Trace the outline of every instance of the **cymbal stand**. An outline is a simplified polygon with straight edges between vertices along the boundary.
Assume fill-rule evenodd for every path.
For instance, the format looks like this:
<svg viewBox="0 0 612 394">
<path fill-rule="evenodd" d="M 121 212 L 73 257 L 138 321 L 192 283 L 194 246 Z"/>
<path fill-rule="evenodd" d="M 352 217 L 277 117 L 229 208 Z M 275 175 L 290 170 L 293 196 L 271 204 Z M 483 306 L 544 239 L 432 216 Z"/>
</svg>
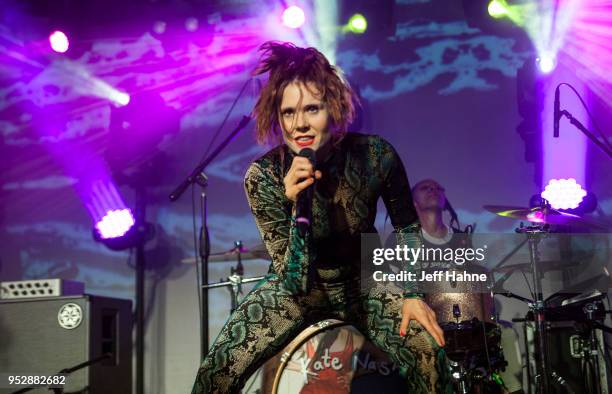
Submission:
<svg viewBox="0 0 612 394">
<path fill-rule="evenodd" d="M 230 287 L 230 291 L 232 292 L 232 311 L 234 311 L 237 306 L 238 302 L 237 301 L 238 289 L 241 289 L 241 284 L 246 283 L 257 282 L 265 278 L 265 276 L 261 276 L 250 278 L 242 279 L 242 275 L 232 275 L 227 279 L 229 280 L 216 283 L 207 284 L 202 286 L 202 289 L 206 290 L 214 288 L 225 287 Z"/>
<path fill-rule="evenodd" d="M 594 322 L 595 320 L 593 314 L 597 309 L 597 305 L 593 303 L 588 303 L 583 307 L 583 311 L 587 317 L 588 324 L 587 324 L 589 336 L 588 343 L 583 344 L 583 362 L 586 363 L 587 368 L 584 375 L 585 381 L 587 383 L 586 387 L 590 388 L 590 392 L 597 394 L 602 392 L 600 385 L 601 374 L 599 362 L 599 341 L 596 332 Z"/>
<path fill-rule="evenodd" d="M 546 305 L 543 297 L 542 284 L 542 274 L 539 270 L 539 259 L 538 244 L 548 233 L 548 226 L 536 224 L 524 227 L 521 222 L 521 226 L 515 232 L 522 233 L 527 236 L 534 287 L 534 300 L 528 305 L 533 314 L 535 326 L 536 339 L 538 343 L 539 362 L 536 362 L 536 373 L 535 378 L 536 394 L 547 394 L 551 392 L 551 381 L 563 387 L 567 390 L 571 390 L 562 376 L 551 370 L 548 359 L 546 325 L 545 315 Z"/>
<path fill-rule="evenodd" d="M 231 311 L 235 310 L 238 304 L 238 294 L 242 295 L 242 288 L 241 284 L 244 273 L 244 268 L 241 259 L 242 241 L 235 241 L 235 246 L 238 251 L 237 256 L 237 263 L 235 268 L 231 266 L 231 275 L 227 278 L 231 284 L 230 290 L 231 296 Z"/>
<path fill-rule="evenodd" d="M 524 227 L 521 222 L 521 226 L 515 232 L 525 234 L 527 237 L 534 288 L 534 301 L 528 305 L 533 312 L 535 327 L 536 339 L 538 343 L 539 362 L 536 365 L 536 373 L 535 377 L 537 394 L 548 394 L 550 386 L 550 374 L 548 360 L 546 333 L 545 306 L 542 289 L 541 274 L 538 269 L 539 258 L 538 245 L 542 237 L 546 235 L 547 231 L 543 225 L 533 225 Z"/>
<path fill-rule="evenodd" d="M 469 381 L 468 374 L 462 362 L 460 362 L 449 360 L 449 365 L 451 373 L 451 380 L 454 384 L 455 391 L 459 394 L 468 394 L 471 390 L 471 385 Z"/>
<path fill-rule="evenodd" d="M 231 294 L 231 310 L 232 312 L 238 307 L 238 295 L 243 294 L 242 289 L 242 283 L 247 283 L 260 281 L 264 276 L 243 279 L 244 275 L 244 267 L 242 263 L 241 253 L 244 251 L 242 241 L 235 241 L 234 244 L 237 257 L 237 263 L 235 267 L 231 267 L 231 273 L 226 281 L 210 284 L 203 285 L 201 289 L 208 289 L 228 286 Z"/>
</svg>

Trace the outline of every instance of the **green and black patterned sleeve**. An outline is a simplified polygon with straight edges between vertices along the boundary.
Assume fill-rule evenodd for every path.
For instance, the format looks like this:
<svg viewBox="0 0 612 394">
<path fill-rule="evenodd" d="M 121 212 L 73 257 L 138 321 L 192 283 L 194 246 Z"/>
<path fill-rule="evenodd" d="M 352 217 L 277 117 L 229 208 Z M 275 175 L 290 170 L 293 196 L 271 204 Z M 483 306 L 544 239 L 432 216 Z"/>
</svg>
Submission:
<svg viewBox="0 0 612 394">
<path fill-rule="evenodd" d="M 413 203 L 411 191 L 406 173 L 401 159 L 391 144 L 379 137 L 381 179 L 383 179 L 382 194 L 382 198 L 387 210 L 396 234 L 396 238 L 397 245 L 406 245 L 410 248 L 419 248 L 422 243 L 420 232 L 420 224 L 416 210 Z M 423 294 L 419 292 L 417 287 L 416 282 L 406 282 L 404 288 L 404 298 L 424 298 Z M 404 268 L 407 271 L 412 271 L 416 268 L 418 268 L 420 263 L 416 262 L 415 266 L 407 263 Z"/>
<path fill-rule="evenodd" d="M 244 184 L 248 202 L 265 245 L 271 257 L 274 270 L 285 286 L 287 290 L 294 294 L 303 294 L 307 292 L 308 268 L 313 258 L 311 243 L 309 234 L 304 238 L 299 235 L 294 217 L 291 214 L 293 204 L 284 194 L 284 186 L 278 176 L 275 176 L 272 163 L 267 163 L 264 158 L 264 162 L 254 162 L 247 171 Z"/>
</svg>

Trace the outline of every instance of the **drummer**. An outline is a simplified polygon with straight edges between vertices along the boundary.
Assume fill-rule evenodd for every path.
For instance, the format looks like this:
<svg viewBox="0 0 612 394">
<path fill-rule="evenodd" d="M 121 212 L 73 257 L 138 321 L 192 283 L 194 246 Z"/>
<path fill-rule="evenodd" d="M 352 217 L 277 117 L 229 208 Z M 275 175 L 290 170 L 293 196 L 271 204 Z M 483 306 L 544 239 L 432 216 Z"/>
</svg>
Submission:
<svg viewBox="0 0 612 394">
<path fill-rule="evenodd" d="M 458 234 L 471 232 L 472 226 L 467 226 L 465 230 L 461 230 L 457 214 L 452 207 L 445 194 L 445 190 L 439 183 L 432 179 L 425 179 L 416 183 L 412 189 L 414 206 L 421 221 L 421 228 L 423 239 L 427 246 L 436 247 L 451 247 L 449 248 L 469 247 L 466 236 L 456 235 Z M 449 224 L 444 223 L 443 216 L 445 210 L 450 214 L 450 220 Z"/>
<path fill-rule="evenodd" d="M 467 235 L 471 233 L 475 226 L 469 225 L 461 229 L 458 216 L 446 196 L 445 189 L 436 181 L 432 179 L 424 179 L 414 184 L 412 188 L 413 202 L 421 223 L 422 238 L 426 248 L 462 248 L 471 247 L 471 237 Z M 520 378 L 522 371 L 520 356 L 517 346 L 518 337 L 510 325 L 500 321 L 501 337 L 501 343 L 505 359 L 508 364 L 505 370 L 500 374 L 503 380 L 506 392 L 516 394 L 523 393 Z M 450 218 L 447 225 L 444 219 L 445 210 Z M 437 261 L 428 263 L 432 265 L 438 265 Z M 389 240 L 386 246 L 390 247 Z"/>
</svg>

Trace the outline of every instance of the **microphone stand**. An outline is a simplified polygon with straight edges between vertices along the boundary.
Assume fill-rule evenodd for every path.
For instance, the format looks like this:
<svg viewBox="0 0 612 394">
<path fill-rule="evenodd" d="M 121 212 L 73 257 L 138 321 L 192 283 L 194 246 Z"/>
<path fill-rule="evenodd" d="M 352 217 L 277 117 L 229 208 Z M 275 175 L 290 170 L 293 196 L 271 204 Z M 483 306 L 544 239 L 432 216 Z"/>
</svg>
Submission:
<svg viewBox="0 0 612 394">
<path fill-rule="evenodd" d="M 207 157 L 202 160 L 192 171 L 175 189 L 168 197 L 173 202 L 178 200 L 185 191 L 189 185 L 196 183 L 201 187 L 202 222 L 200 230 L 200 243 L 199 252 L 201 260 L 201 285 L 208 285 L 208 260 L 210 253 L 210 246 L 207 222 L 207 198 L 206 191 L 208 187 L 208 178 L 204 172 L 204 170 L 219 154 L 241 131 L 250 122 L 251 118 L 245 114 L 238 125 L 222 143 Z M 197 291 L 200 292 L 201 308 L 200 312 L 201 334 L 201 360 L 205 357 L 208 351 L 208 339 L 209 335 L 208 324 L 208 293 L 207 288 L 200 286 Z"/>
<path fill-rule="evenodd" d="M 570 122 L 573 125 L 577 128 L 602 150 L 607 154 L 608 158 L 612 159 L 612 151 L 603 143 L 578 120 L 569 112 L 566 110 L 560 110 L 560 116 L 565 116 Z"/>
</svg>

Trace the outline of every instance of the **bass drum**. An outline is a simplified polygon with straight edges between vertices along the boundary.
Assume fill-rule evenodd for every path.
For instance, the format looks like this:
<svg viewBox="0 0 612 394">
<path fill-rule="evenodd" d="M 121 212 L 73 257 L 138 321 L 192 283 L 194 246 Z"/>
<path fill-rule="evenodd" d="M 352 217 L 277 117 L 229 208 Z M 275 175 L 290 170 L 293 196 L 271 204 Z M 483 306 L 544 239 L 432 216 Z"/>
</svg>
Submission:
<svg viewBox="0 0 612 394">
<path fill-rule="evenodd" d="M 307 328 L 299 335 L 281 352 L 266 363 L 263 368 L 262 393 L 285 394 L 327 394 L 383 392 L 388 393 L 403 393 L 407 391 L 404 381 L 399 375 L 399 370 L 384 353 L 364 338 L 358 330 L 346 323 L 338 320 L 331 319 L 319 322 Z"/>
<path fill-rule="evenodd" d="M 444 271 L 455 271 L 453 278 L 459 278 L 460 274 L 485 274 L 489 280 L 483 282 L 465 281 L 429 283 L 425 297 L 427 303 L 434 310 L 439 324 L 443 330 L 446 342 L 445 350 L 448 357 L 456 392 L 501 393 L 501 386 L 494 381 L 494 374 L 503 370 L 506 364 L 501 345 L 501 333 L 500 326 L 496 324 L 493 295 L 491 291 L 491 277 L 487 269 L 478 265 L 468 267 L 452 267 Z M 426 274 L 441 270 L 439 268 L 426 268 Z"/>
<path fill-rule="evenodd" d="M 465 273 L 474 274 L 485 274 L 489 280 L 483 283 L 471 281 L 447 281 L 431 282 L 427 283 L 427 291 L 425 295 L 426 302 L 435 311 L 438 322 L 455 322 L 465 320 L 477 319 L 484 322 L 492 322 L 495 320 L 494 301 L 491 291 L 491 278 L 490 273 L 485 267 L 479 266 L 469 266 L 467 267 L 454 267 L 443 270 L 446 271 L 453 271 L 457 274 L 456 277 Z M 442 269 L 439 268 L 427 268 L 423 270 L 427 274 L 432 274 Z"/>
</svg>

